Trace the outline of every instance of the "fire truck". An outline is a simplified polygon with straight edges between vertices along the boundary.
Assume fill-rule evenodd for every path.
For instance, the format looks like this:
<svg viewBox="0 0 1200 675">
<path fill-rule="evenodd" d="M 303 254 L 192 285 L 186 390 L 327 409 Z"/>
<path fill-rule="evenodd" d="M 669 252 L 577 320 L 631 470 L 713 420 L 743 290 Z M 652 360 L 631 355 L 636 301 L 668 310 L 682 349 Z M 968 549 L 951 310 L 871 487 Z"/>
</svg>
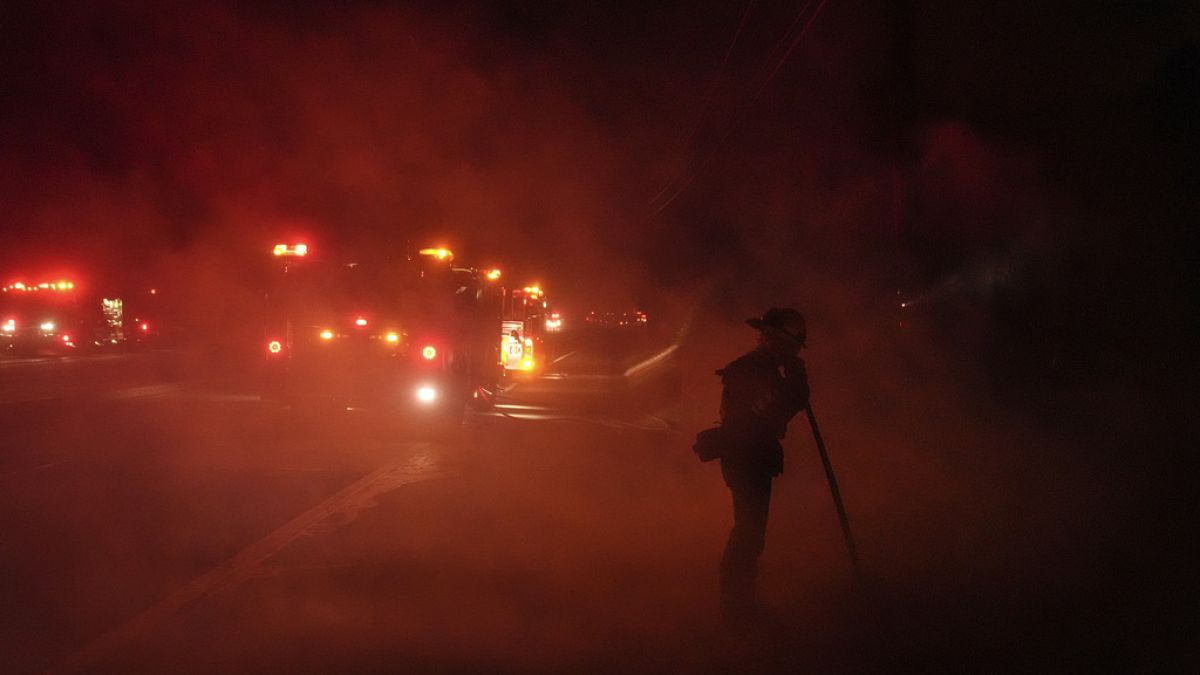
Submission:
<svg viewBox="0 0 1200 675">
<path fill-rule="evenodd" d="M 547 334 L 559 331 L 562 326 L 561 316 L 556 312 L 551 312 L 545 291 L 537 284 L 507 291 L 504 295 L 501 343 L 501 359 L 506 375 L 511 376 L 538 371 L 550 361 L 551 343 L 546 340 Z"/>
<path fill-rule="evenodd" d="M 403 258 L 347 261 L 317 255 L 304 243 L 277 245 L 273 251 L 276 264 L 267 293 L 267 325 L 262 347 L 266 365 L 266 395 L 294 405 L 320 401 L 414 414 L 428 420 L 456 423 L 468 405 L 489 405 L 501 372 L 494 337 L 500 321 L 501 296 L 498 286 L 482 271 L 454 265 L 452 252 L 444 248 L 427 249 Z"/>
<path fill-rule="evenodd" d="M 64 279 L 34 281 L 16 281 L 0 287 L 0 348 L 9 353 L 24 355 L 65 355 L 84 349 L 120 345 L 124 342 L 121 311 L 122 301 L 118 298 L 101 298 L 78 287 L 75 281 Z"/>
</svg>

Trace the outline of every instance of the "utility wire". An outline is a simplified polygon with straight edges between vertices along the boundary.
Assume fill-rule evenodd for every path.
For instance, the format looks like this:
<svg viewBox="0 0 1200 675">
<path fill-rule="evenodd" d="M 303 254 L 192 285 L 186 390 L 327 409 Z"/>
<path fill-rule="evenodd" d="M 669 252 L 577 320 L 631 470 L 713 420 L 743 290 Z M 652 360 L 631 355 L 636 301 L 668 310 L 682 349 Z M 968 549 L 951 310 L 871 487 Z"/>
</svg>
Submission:
<svg viewBox="0 0 1200 675">
<path fill-rule="evenodd" d="M 684 192 L 688 189 L 695 180 L 696 175 L 714 158 L 716 152 L 721 149 L 740 126 L 799 44 L 803 39 L 827 3 L 827 0 L 821 0 L 801 30 L 793 39 L 785 52 L 746 104 L 737 115 L 700 163 L 680 175 L 682 182 L 675 181 L 667 186 L 674 184 L 678 186 L 654 211 L 652 215 L 659 215 Z M 809 0 L 801 8 L 788 32 L 789 34 L 799 24 L 808 7 L 813 3 Z M 782 39 L 778 45 L 784 44 Z"/>
<path fill-rule="evenodd" d="M 809 19 L 802 29 L 796 36 L 765 81 L 763 83 L 754 97 L 753 101 L 757 101 L 799 44 L 805 36 L 821 12 L 828 0 L 821 0 Z M 812 3 L 811 0 L 804 7 Z"/>
<path fill-rule="evenodd" d="M 735 32 L 718 68 L 711 78 L 707 87 L 695 120 L 682 146 L 684 169 L 680 171 L 668 181 L 650 201 L 651 205 L 655 202 L 674 185 L 686 170 L 686 166 L 695 138 L 702 127 L 707 112 L 713 101 L 715 92 L 739 38 L 742 33 L 756 0 L 748 0 L 744 8 Z"/>
<path fill-rule="evenodd" d="M 806 0 L 797 12 L 789 26 L 768 52 L 767 57 L 768 62 L 776 59 L 778 54 L 782 51 L 789 38 L 801 23 L 813 0 Z M 655 201 L 670 189 L 675 188 L 682 182 L 690 183 L 692 179 L 689 175 L 691 167 L 685 162 L 684 166 L 653 199 L 650 203 L 652 207 Z M 735 106 L 732 115 L 734 126 L 740 121 L 740 117 L 744 115 L 746 108 L 754 102 L 753 97 L 750 102 L 740 107 Z M 703 158 L 712 147 L 711 142 L 708 148 L 702 147 L 690 155 Z M 723 143 L 726 134 L 722 133 L 717 143 Z M 654 211 L 655 215 L 661 211 L 661 206 Z M 761 90 L 761 86 L 753 87 L 756 91 Z"/>
</svg>

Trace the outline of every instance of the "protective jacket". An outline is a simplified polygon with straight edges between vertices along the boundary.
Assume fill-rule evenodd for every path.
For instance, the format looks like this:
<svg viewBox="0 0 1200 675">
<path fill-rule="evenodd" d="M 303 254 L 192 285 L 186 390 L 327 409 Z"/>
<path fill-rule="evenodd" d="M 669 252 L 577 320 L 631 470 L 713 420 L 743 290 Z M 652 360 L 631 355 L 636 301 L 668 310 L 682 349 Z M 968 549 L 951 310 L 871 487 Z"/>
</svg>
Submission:
<svg viewBox="0 0 1200 675">
<path fill-rule="evenodd" d="M 779 441 L 784 438 L 788 423 L 799 412 L 807 407 L 810 393 L 804 362 L 798 357 L 787 358 L 781 364 L 777 357 L 764 349 L 757 349 L 738 358 L 717 372 L 724 380 L 720 411 L 722 428 L 729 443 L 721 458 L 724 471 L 763 473 L 773 476 L 783 472 L 783 452 Z"/>
</svg>

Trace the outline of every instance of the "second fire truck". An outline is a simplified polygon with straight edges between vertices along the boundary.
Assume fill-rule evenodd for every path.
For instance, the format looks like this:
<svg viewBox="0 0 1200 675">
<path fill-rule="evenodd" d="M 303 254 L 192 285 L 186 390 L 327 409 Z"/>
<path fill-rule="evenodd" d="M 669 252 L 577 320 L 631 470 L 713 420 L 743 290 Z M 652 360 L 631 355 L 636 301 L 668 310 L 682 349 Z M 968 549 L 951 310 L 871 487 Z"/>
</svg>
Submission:
<svg viewBox="0 0 1200 675">
<path fill-rule="evenodd" d="M 267 395 L 296 404 L 305 400 L 321 400 L 406 412 L 452 424 L 461 419 L 465 406 L 489 404 L 501 374 L 494 335 L 500 320 L 501 292 L 486 272 L 455 266 L 452 252 L 444 248 L 426 249 L 405 258 L 346 261 L 313 254 L 306 244 L 280 244 L 273 249 L 276 265 L 268 293 L 268 322 L 263 347 L 267 370 Z"/>
</svg>

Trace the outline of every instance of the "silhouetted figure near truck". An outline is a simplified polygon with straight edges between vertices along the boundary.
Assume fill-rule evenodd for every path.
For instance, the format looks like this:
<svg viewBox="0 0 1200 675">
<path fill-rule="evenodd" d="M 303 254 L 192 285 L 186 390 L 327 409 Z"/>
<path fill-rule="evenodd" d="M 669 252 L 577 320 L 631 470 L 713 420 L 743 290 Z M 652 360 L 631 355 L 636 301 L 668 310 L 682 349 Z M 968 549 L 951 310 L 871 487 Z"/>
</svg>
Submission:
<svg viewBox="0 0 1200 675">
<path fill-rule="evenodd" d="M 783 451 L 780 443 L 792 418 L 808 406 L 810 392 L 804 363 L 799 357 L 799 350 L 806 346 L 806 324 L 802 315 L 792 308 L 771 308 L 760 318 L 747 319 L 747 323 L 760 332 L 757 347 L 716 372 L 723 378 L 723 388 L 720 411 L 722 440 L 720 458 L 723 477 L 732 494 L 734 521 L 720 566 L 721 606 L 723 617 L 732 625 L 742 624 L 761 615 L 755 594 L 759 557 L 764 547 L 773 478 L 783 471 Z"/>
</svg>

